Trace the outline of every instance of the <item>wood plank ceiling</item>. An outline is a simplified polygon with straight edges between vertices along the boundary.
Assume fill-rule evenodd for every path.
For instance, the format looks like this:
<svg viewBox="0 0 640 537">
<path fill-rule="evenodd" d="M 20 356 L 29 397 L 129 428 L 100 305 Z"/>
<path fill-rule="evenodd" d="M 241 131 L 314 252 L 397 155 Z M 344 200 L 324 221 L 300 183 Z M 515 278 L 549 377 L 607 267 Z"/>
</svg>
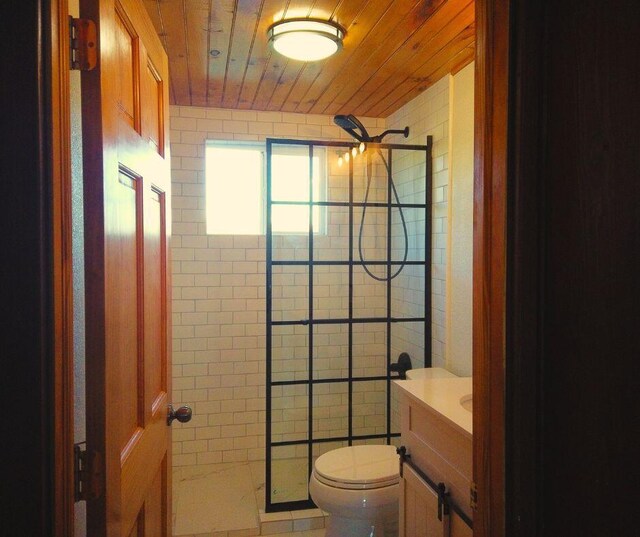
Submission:
<svg viewBox="0 0 640 537">
<path fill-rule="evenodd" d="M 475 40 L 474 0 L 143 0 L 169 56 L 171 100 L 172 104 L 243 109 L 325 114 L 350 113 L 364 116 L 387 117 L 447 73 L 459 70 L 473 60 Z M 335 21 L 346 29 L 343 49 L 331 58 L 317 62 L 301 62 L 288 59 L 271 50 L 267 43 L 266 30 L 275 21 L 293 17 L 310 17 Z"/>
</svg>

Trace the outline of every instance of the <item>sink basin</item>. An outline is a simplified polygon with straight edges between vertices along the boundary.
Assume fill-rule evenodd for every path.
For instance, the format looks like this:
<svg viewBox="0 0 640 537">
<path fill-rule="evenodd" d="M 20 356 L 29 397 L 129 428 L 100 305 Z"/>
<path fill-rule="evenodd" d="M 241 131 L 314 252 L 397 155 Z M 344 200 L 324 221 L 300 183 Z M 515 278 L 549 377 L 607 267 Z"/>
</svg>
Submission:
<svg viewBox="0 0 640 537">
<path fill-rule="evenodd" d="M 472 412 L 472 405 L 473 403 L 472 394 L 468 394 L 460 398 L 460 405 L 466 410 L 470 412 Z"/>
</svg>

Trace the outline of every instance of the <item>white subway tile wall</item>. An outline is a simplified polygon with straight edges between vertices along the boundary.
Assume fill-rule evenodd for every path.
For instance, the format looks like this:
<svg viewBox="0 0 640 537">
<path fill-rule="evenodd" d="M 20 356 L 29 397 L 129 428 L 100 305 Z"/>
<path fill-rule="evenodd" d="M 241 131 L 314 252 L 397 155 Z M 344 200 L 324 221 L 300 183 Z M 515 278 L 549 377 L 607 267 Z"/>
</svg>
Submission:
<svg viewBox="0 0 640 537">
<path fill-rule="evenodd" d="M 399 110 L 387 118 L 387 129 L 401 129 L 408 125 L 411 131 L 406 142 L 412 144 L 425 144 L 427 135 L 433 136 L 433 157 L 432 259 L 432 367 L 445 367 L 445 291 L 447 227 L 447 189 L 449 178 L 448 162 L 449 140 L 449 77 L 446 76 Z M 409 317 L 417 316 L 423 312 L 424 272 L 421 267 L 408 267 L 398 276 L 397 293 L 393 293 L 392 309 L 393 315 Z M 406 156 L 394 160 L 394 176 L 401 200 L 407 203 L 424 203 L 424 159 L 419 154 L 407 152 Z M 395 357 L 402 351 L 409 352 L 414 362 L 414 367 L 424 366 L 423 338 L 422 327 L 416 324 L 407 330 L 397 330 L 406 335 L 393 338 L 392 343 L 395 347 L 402 340 L 402 347 L 392 348 Z M 408 215 L 408 226 L 410 241 L 409 259 L 424 260 L 424 212 L 414 209 L 405 210 Z M 395 218 L 394 223 L 395 236 L 400 240 L 401 227 Z"/>
<path fill-rule="evenodd" d="M 205 234 L 205 170 L 204 153 L 206 140 L 264 140 L 267 136 L 350 141 L 348 135 L 334 125 L 330 116 L 172 106 L 170 110 L 173 194 L 172 259 L 173 306 L 173 402 L 193 405 L 194 417 L 190 423 L 173 428 L 174 466 L 260 460 L 265 458 L 265 236 L 217 236 Z M 410 143 L 425 143 L 427 133 L 434 135 L 434 200 L 433 251 L 433 306 L 434 366 L 443 362 L 446 219 L 448 83 L 445 78 L 388 119 L 360 118 L 371 133 L 411 125 Z M 307 378 L 308 328 L 298 326 L 274 326 L 273 367 L 275 379 Z M 307 319 L 308 277 L 307 267 L 274 267 L 274 319 Z M 275 439 L 298 439 L 307 436 L 307 387 L 274 387 L 273 419 Z M 347 385 L 334 383 L 314 387 L 314 434 L 323 437 L 347 433 Z M 343 376 L 347 366 L 347 325 L 321 325 L 314 331 L 315 378 Z M 347 317 L 347 267 L 317 267 L 314 276 L 314 313 L 316 317 Z M 363 382 L 354 388 L 354 434 L 385 433 L 386 405 L 384 382 Z M 360 377 L 385 373 L 386 327 L 382 324 L 363 324 L 354 328 L 354 373 Z M 348 210 L 333 208 L 326 214 L 327 232 L 314 238 L 315 259 L 348 259 Z M 371 317 L 385 314 L 385 283 L 376 283 L 359 268 L 354 271 L 354 316 Z M 394 281 L 393 315 L 419 315 L 422 272 L 408 268 Z M 386 248 L 386 211 L 367 210 L 363 238 L 365 259 L 384 259 Z M 412 201 L 419 195 L 420 162 L 410 155 L 404 159 L 394 156 L 394 171 L 401 201 Z M 329 200 L 348 200 L 347 166 L 337 167 L 337 152 L 327 150 Z M 274 259 L 308 259 L 307 237 L 284 235 L 274 240 Z M 423 337 L 418 326 L 400 328 L 393 326 L 394 357 L 403 350 L 418 358 Z M 421 256 L 420 216 L 416 210 L 407 215 L 410 238 L 410 260 Z M 376 161 L 370 200 L 386 200 L 385 167 Z M 354 200 L 363 200 L 366 185 L 363 158 L 356 159 Z M 274 451 L 274 460 L 306 455 L 306 446 L 291 446 Z M 394 215 L 392 249 L 402 247 L 402 228 Z M 326 443 L 315 448 L 317 455 L 343 444 Z M 361 212 L 355 210 L 355 259 Z M 394 142 L 406 141 L 396 136 Z"/>
<path fill-rule="evenodd" d="M 445 367 L 445 294 L 447 227 L 447 188 L 449 180 L 448 160 L 449 144 L 449 76 L 446 76 L 388 118 L 386 129 L 401 129 L 408 125 L 411 131 L 406 142 L 412 144 L 425 144 L 427 135 L 433 136 L 432 157 L 433 161 L 432 208 L 431 264 L 432 367 Z M 392 315 L 400 317 L 418 317 L 424 314 L 424 268 L 417 266 L 407 266 L 396 279 L 392 288 Z M 407 203 L 423 203 L 425 187 L 424 176 L 424 158 L 416 153 L 408 153 L 394 160 L 394 176 L 401 201 Z M 394 324 L 392 328 L 392 359 L 396 360 L 401 352 L 409 352 L 414 368 L 424 367 L 424 325 L 420 323 Z M 424 260 L 424 211 L 409 208 L 406 212 L 409 239 L 409 259 Z M 392 388 L 392 430 L 399 430 L 398 400 L 396 390 Z M 403 240 L 397 216 L 394 220 L 394 240 Z"/>
</svg>

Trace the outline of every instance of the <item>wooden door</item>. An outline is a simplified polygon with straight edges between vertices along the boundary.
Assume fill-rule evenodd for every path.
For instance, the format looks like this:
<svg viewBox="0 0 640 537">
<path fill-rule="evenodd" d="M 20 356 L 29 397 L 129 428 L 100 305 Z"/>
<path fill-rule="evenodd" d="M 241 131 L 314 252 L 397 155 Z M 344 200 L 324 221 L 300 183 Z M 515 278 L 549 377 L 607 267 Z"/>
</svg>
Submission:
<svg viewBox="0 0 640 537">
<path fill-rule="evenodd" d="M 399 531 L 400 537 L 449 537 L 449 516 L 442 513 L 439 520 L 438 513 L 438 495 L 412 468 L 405 464 L 403 468 L 403 475 L 400 481 L 401 486 L 399 512 L 400 510 Z"/>
<path fill-rule="evenodd" d="M 99 63 L 96 70 L 82 74 L 82 92 L 86 256 L 87 388 L 87 450 L 92 461 L 94 498 L 88 500 L 88 530 L 90 536 L 129 537 L 158 537 L 170 535 L 170 429 L 167 425 L 167 408 L 170 401 L 170 338 L 168 253 L 170 194 L 170 176 L 167 131 L 168 109 L 168 60 L 140 0 L 81 0 L 81 17 L 93 19 L 98 26 Z"/>
</svg>

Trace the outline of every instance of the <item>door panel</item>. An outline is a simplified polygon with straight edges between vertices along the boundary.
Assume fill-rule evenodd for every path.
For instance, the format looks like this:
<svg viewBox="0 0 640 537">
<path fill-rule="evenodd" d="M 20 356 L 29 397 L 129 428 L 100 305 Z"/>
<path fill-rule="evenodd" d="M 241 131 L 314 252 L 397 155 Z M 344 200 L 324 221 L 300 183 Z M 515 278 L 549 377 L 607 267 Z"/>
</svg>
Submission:
<svg viewBox="0 0 640 537">
<path fill-rule="evenodd" d="M 166 526 L 166 518 L 165 503 L 163 497 L 163 492 L 164 488 L 163 481 L 163 473 L 162 469 L 157 474 L 151 486 L 144 508 L 144 515 L 145 533 L 150 536 L 155 535 L 163 535 L 162 528 Z"/>
<path fill-rule="evenodd" d="M 153 145 L 158 153 L 162 156 L 164 148 L 163 138 L 164 134 L 163 123 L 163 89 L 164 83 L 153 63 L 149 59 L 146 63 L 141 89 L 142 93 L 142 99 L 150 104 L 143 109 L 142 128 L 142 135 L 148 139 L 149 143 Z"/>
<path fill-rule="evenodd" d="M 103 463 L 100 496 L 88 502 L 89 535 L 110 537 L 160 537 L 170 535 L 170 430 L 166 423 L 170 389 L 170 325 L 169 321 L 170 289 L 168 259 L 170 180 L 166 130 L 168 61 L 141 2 L 134 0 L 82 0 L 80 16 L 96 20 L 100 45 L 98 69 L 82 74 L 83 107 L 86 243 L 88 449 Z"/>
<path fill-rule="evenodd" d="M 137 519 L 136 522 L 132 528 L 131 532 L 129 533 L 129 537 L 138 537 L 142 534 L 140 534 L 141 529 L 143 529 L 143 526 Z"/>
<path fill-rule="evenodd" d="M 136 87 L 138 56 L 138 41 L 132 25 L 129 21 L 123 9 L 117 7 L 115 22 L 116 53 L 118 74 L 117 79 L 117 90 L 118 106 L 124 117 L 124 121 L 134 129 L 137 123 Z"/>
<path fill-rule="evenodd" d="M 152 187 L 146 207 L 144 227 L 145 232 L 144 249 L 145 269 L 144 278 L 145 298 L 145 309 L 144 326 L 150 329 L 145 331 L 144 349 L 146 366 L 144 384 L 146 420 L 150 418 L 166 393 L 166 346 L 163 339 L 155 337 L 155 334 L 166 332 L 166 319 L 165 310 L 167 306 L 166 295 L 163 282 L 165 278 L 166 262 L 164 252 L 166 251 L 165 194 Z"/>
<path fill-rule="evenodd" d="M 114 194 L 110 202 L 110 228 L 106 246 L 110 254 L 106 257 L 107 271 L 110 276 L 107 286 L 107 325 L 116 329 L 110 333 L 114 364 L 119 370 L 119 384 L 122 394 L 112 403 L 120 416 L 116 430 L 121 452 L 126 452 L 139 427 L 143 425 L 139 400 L 140 387 L 139 374 L 142 368 L 138 336 L 140 328 L 139 323 L 140 296 L 139 275 L 137 271 L 137 252 L 140 235 L 138 218 L 139 194 L 139 179 L 120 170 Z"/>
<path fill-rule="evenodd" d="M 403 465 L 403 476 L 400 482 L 401 486 L 400 497 L 400 514 L 399 527 L 400 537 L 449 537 L 449 515 L 442 514 L 442 521 L 438 517 L 438 496 L 422 478 L 407 465 Z"/>
</svg>

